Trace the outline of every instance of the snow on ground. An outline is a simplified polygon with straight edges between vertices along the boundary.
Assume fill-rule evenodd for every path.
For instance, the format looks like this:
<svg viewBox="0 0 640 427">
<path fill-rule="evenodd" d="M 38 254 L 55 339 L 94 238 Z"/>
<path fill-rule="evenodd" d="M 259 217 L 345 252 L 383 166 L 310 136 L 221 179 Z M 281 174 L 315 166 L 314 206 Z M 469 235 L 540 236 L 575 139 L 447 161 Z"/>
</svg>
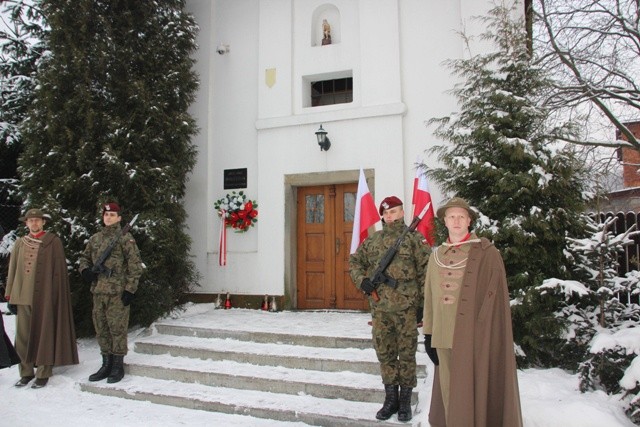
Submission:
<svg viewBox="0 0 640 427">
<path fill-rule="evenodd" d="M 165 426 L 303 426 L 303 423 L 292 423 L 178 408 L 144 402 L 95 395 L 81 391 L 79 384 L 98 368 L 101 360 L 95 339 L 80 339 L 78 343 L 80 360 L 80 365 L 54 368 L 54 375 L 44 389 L 18 388 L 13 387 L 19 376 L 17 367 L 0 370 L 0 401 L 2 405 L 0 424 L 13 427 L 32 426 L 62 427 Z M 558 369 L 527 369 L 518 373 L 525 427 L 629 427 L 633 426 L 626 416 L 618 399 L 601 392 L 579 393 L 577 376 Z M 212 304 L 194 304 L 166 321 L 189 324 L 195 327 L 213 325 L 233 330 L 246 330 L 251 327 L 263 331 L 282 333 L 291 333 L 295 325 L 295 333 L 311 335 L 370 337 L 366 313 L 311 312 L 285 312 L 271 313 L 247 309 L 214 310 Z M 420 401 L 412 425 L 429 426 L 427 419 L 433 365 L 428 364 L 427 380 L 419 380 Z M 135 341 L 149 335 L 150 330 L 132 329 L 129 336 L 130 350 Z M 13 337 L 15 333 L 15 316 L 5 316 L 4 321 L 8 336 Z M 238 390 L 238 402 L 246 391 Z M 0 311 L 6 312 L 6 304 L 0 304 Z M 135 381 L 148 381 L 137 376 Z"/>
</svg>

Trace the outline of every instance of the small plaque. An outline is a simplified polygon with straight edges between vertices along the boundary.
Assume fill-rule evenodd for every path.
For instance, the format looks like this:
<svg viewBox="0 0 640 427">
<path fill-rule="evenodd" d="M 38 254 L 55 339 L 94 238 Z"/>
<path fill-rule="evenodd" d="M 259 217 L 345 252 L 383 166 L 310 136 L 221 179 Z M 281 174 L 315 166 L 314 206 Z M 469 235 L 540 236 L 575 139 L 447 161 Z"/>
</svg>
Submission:
<svg viewBox="0 0 640 427">
<path fill-rule="evenodd" d="M 241 168 L 237 169 L 224 169 L 224 190 L 235 189 L 243 189 L 247 188 L 247 168 Z"/>
</svg>

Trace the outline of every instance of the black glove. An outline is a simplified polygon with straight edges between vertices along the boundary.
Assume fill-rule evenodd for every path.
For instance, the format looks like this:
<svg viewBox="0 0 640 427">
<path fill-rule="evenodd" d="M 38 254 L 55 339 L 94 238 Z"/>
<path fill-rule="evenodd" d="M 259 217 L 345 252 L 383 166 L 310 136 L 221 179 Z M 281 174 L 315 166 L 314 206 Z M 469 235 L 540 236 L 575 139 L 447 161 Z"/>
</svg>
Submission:
<svg viewBox="0 0 640 427">
<path fill-rule="evenodd" d="M 10 313 L 14 314 L 12 315 L 17 315 L 17 305 L 9 303 L 8 302 L 7 307 Z"/>
<path fill-rule="evenodd" d="M 431 346 L 431 335 L 425 335 L 425 341 L 424 341 L 426 353 L 434 364 L 435 366 L 439 366 L 439 361 L 436 349 L 432 347 Z"/>
<path fill-rule="evenodd" d="M 423 318 L 424 308 L 422 307 L 417 307 L 416 310 L 416 322 L 419 328 L 420 327 L 421 327 L 423 323 Z"/>
<path fill-rule="evenodd" d="M 136 295 L 126 290 L 124 290 L 121 296 L 121 300 L 124 306 L 129 306 L 133 300 L 135 296 Z"/>
<path fill-rule="evenodd" d="M 86 268 L 80 272 L 83 280 L 87 283 L 90 284 L 94 282 L 97 278 L 97 274 L 93 272 L 91 268 Z"/>
<path fill-rule="evenodd" d="M 366 278 L 361 282 L 360 287 L 360 289 L 367 295 L 371 295 L 371 294 L 375 289 L 374 285 L 373 284 L 370 279 Z"/>
</svg>

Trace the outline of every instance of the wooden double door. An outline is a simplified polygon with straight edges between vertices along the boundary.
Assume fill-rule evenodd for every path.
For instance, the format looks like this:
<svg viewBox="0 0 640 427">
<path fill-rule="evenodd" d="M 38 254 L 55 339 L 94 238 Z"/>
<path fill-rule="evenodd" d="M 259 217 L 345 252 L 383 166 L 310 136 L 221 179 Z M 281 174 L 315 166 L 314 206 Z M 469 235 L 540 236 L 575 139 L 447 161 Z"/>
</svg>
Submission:
<svg viewBox="0 0 640 427">
<path fill-rule="evenodd" d="M 349 258 L 357 189 L 357 183 L 304 187 L 299 187 L 297 191 L 297 309 L 340 309 L 369 310 L 369 304 L 361 292 L 354 285 L 349 274 Z"/>
</svg>

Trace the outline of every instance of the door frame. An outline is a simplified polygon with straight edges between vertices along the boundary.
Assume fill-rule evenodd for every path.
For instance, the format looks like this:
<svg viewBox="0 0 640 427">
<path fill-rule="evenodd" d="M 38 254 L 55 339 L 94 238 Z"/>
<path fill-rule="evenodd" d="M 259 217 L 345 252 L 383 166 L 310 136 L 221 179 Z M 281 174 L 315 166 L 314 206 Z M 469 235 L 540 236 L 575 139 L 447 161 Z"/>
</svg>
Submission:
<svg viewBox="0 0 640 427">
<path fill-rule="evenodd" d="M 290 174 L 284 175 L 284 183 L 285 203 L 284 210 L 285 214 L 284 223 L 284 280 L 285 298 L 293 309 L 297 308 L 297 292 L 296 288 L 297 278 L 297 199 L 297 187 L 353 183 L 357 184 L 359 177 L 359 169 L 353 170 L 322 172 L 299 174 Z M 375 201 L 375 169 L 363 169 L 367 184 Z"/>
</svg>

